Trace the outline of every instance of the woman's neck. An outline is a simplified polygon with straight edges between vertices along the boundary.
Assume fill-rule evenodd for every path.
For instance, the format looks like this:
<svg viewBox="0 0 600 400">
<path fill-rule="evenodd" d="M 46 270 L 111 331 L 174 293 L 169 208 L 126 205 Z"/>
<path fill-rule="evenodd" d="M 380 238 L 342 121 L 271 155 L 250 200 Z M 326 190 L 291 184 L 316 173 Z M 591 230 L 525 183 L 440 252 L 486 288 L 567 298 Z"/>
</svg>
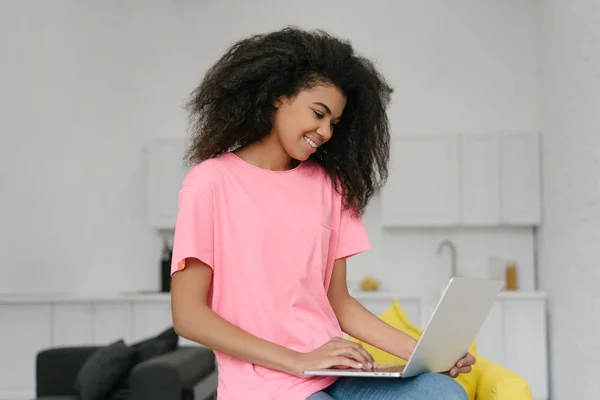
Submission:
<svg viewBox="0 0 600 400">
<path fill-rule="evenodd" d="M 257 167 L 268 170 L 275 171 L 283 171 L 291 169 L 298 165 L 298 161 L 292 159 L 287 153 L 278 140 L 275 135 L 269 135 L 260 141 L 249 144 L 233 152 L 243 160 Z"/>
</svg>

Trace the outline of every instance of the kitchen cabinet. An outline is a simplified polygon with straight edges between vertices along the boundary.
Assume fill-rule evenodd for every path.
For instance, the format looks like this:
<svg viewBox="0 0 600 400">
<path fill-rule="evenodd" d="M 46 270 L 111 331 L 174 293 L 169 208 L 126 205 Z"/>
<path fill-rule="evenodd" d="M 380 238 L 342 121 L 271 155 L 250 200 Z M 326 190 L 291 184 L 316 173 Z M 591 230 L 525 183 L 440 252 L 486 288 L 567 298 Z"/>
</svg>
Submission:
<svg viewBox="0 0 600 400">
<path fill-rule="evenodd" d="M 546 332 L 547 328 L 545 303 L 539 299 L 531 298 L 524 301 L 513 299 L 508 299 L 502 302 L 502 310 L 503 340 L 501 344 L 505 354 L 498 362 L 523 377 L 530 385 L 534 394 L 534 399 L 548 399 L 549 391 L 547 386 L 548 378 L 546 365 L 548 364 Z M 487 343 L 486 349 L 494 345 L 493 343 Z"/>
<path fill-rule="evenodd" d="M 387 228 L 433 227 L 535 226 L 541 223 L 541 213 L 539 135 L 534 132 L 502 132 L 498 133 L 431 135 L 405 135 L 391 139 L 389 176 L 381 194 L 381 224 Z M 156 230 L 172 230 L 175 226 L 177 214 L 177 197 L 182 181 L 189 169 L 183 163 L 187 140 L 180 137 L 154 139 L 147 149 L 147 201 L 149 223 Z"/>
<path fill-rule="evenodd" d="M 499 133 L 500 172 L 501 204 L 502 225 L 538 225 L 541 221 L 541 195 L 540 172 L 539 135 L 528 133 Z"/>
<path fill-rule="evenodd" d="M 35 389 L 35 357 L 40 350 L 51 347 L 95 344 L 99 345 L 122 339 L 130 343 L 155 335 L 172 325 L 169 293 L 151 294 L 119 294 L 103 296 L 66 296 L 52 295 L 0 297 L 0 351 L 0 400 L 21 400 L 33 398 Z M 528 381 L 536 400 L 548 399 L 548 380 L 545 295 L 541 293 L 501 293 L 477 336 L 479 354 L 517 373 Z M 413 323 L 421 328 L 425 326 L 433 307 L 427 296 L 385 292 L 352 292 L 355 298 L 376 315 L 380 315 L 390 307 L 395 296 Z M 194 343 L 181 339 L 180 345 L 193 345 Z"/>
<path fill-rule="evenodd" d="M 133 303 L 133 311 L 134 331 L 136 334 L 136 339 L 143 339 L 157 334 L 165 329 L 172 324 L 170 301 L 164 301 L 164 299 L 159 298 L 157 299 L 150 299 L 146 301 Z"/>
<path fill-rule="evenodd" d="M 93 344 L 93 325 L 92 304 L 89 302 L 71 302 L 67 303 L 59 303 L 51 305 L 52 313 L 52 344 L 55 346 L 80 345 L 89 345 Z"/>
<path fill-rule="evenodd" d="M 43 349 L 52 347 L 73 346 L 102 345 L 121 339 L 128 343 L 133 343 L 158 334 L 172 325 L 170 302 L 170 294 L 161 294 L 143 295 L 73 296 L 49 295 L 15 296 L 0 297 L 0 355 L 0 400 L 21 400 L 34 398 L 35 384 L 35 362 L 37 353 Z M 199 345 L 180 337 L 180 345 Z"/>
<path fill-rule="evenodd" d="M 117 338 L 122 338 L 126 341 L 134 340 L 132 321 L 132 305 L 128 302 L 121 301 L 71 302 L 60 301 L 52 304 L 52 342 L 54 346 L 71 345 L 102 345 L 110 342 Z"/>
<path fill-rule="evenodd" d="M 541 214 L 539 138 L 537 133 L 510 133 L 427 135 L 404 136 L 393 140 L 390 158 L 390 175 L 382 193 L 382 207 L 381 224 L 388 228 L 430 227 L 535 226 L 541 223 Z"/>
<path fill-rule="evenodd" d="M 139 338 L 140 334 L 136 335 L 133 324 L 133 302 L 122 300 L 111 300 L 109 301 L 98 301 L 92 302 L 92 318 L 93 330 L 92 343 L 95 345 L 101 345 L 110 343 L 118 338 L 122 338 L 126 342 L 131 342 Z"/>
<path fill-rule="evenodd" d="M 539 135 L 532 133 L 511 133 L 461 135 L 461 186 L 462 190 L 461 213 L 461 226 L 534 226 L 541 223 L 541 209 L 539 151 Z"/>
<path fill-rule="evenodd" d="M 500 223 L 500 207 L 501 203 L 500 192 L 500 172 L 498 135 L 467 134 L 460 137 L 461 147 L 461 166 L 460 171 L 462 200 L 460 205 L 461 211 L 461 225 L 476 226 L 496 225 Z"/>
<path fill-rule="evenodd" d="M 397 137 L 392 140 L 390 152 L 389 177 L 387 182 L 382 191 L 382 224 L 387 227 L 440 226 L 451 226 L 459 224 L 459 157 L 458 141 L 455 136 L 417 135 Z"/>
<path fill-rule="evenodd" d="M 39 349 L 46 348 L 52 345 L 52 312 L 51 305 L 47 302 L 42 301 L 34 302 L 0 303 L 0 399 L 4 400 L 29 399 L 33 398 L 35 383 L 35 358 Z"/>
</svg>

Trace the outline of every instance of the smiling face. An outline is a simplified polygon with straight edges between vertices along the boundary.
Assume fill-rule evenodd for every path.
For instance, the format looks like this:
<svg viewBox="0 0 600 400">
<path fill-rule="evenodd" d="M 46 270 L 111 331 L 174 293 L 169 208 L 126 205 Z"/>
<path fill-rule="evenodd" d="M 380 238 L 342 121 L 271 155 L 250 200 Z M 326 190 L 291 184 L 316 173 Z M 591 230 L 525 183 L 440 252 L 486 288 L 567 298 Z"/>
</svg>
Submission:
<svg viewBox="0 0 600 400">
<path fill-rule="evenodd" d="M 274 117 L 272 134 L 276 136 L 279 142 L 285 151 L 291 158 L 301 161 L 308 159 L 310 155 L 316 151 L 318 147 L 331 139 L 335 126 L 339 122 L 346 103 L 346 98 L 336 86 L 324 84 L 320 84 L 312 88 L 300 91 L 298 95 L 291 99 L 283 98 L 275 104 L 276 110 Z"/>
</svg>

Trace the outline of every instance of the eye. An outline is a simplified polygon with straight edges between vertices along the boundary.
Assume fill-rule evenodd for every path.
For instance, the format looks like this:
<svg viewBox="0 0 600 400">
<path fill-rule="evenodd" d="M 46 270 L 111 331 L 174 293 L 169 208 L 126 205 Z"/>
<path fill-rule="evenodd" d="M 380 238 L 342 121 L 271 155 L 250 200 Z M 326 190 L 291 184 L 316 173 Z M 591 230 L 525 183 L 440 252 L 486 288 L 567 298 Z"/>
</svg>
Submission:
<svg viewBox="0 0 600 400">
<path fill-rule="evenodd" d="M 315 115 L 318 119 L 322 119 L 324 116 L 324 114 L 320 113 L 317 111 L 313 110 L 313 111 Z"/>
</svg>

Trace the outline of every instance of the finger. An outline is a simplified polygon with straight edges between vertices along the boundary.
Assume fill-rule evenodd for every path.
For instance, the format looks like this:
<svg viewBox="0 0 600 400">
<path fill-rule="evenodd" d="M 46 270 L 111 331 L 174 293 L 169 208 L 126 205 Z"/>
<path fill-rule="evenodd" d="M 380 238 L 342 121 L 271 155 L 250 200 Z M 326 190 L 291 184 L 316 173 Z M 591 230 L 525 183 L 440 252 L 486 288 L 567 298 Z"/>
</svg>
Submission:
<svg viewBox="0 0 600 400">
<path fill-rule="evenodd" d="M 465 366 L 473 365 L 477 362 L 476 361 L 475 357 L 471 354 L 470 353 L 468 354 L 457 362 L 457 367 L 460 367 L 458 368 Z"/>
<path fill-rule="evenodd" d="M 470 366 L 466 366 L 464 367 L 458 368 L 458 374 L 466 374 L 471 372 L 472 371 L 472 367 Z"/>
<path fill-rule="evenodd" d="M 362 345 L 350 341 L 345 339 L 336 340 L 337 338 L 331 340 L 332 353 L 330 354 L 335 356 L 340 355 L 351 358 L 357 361 L 362 364 L 364 368 L 373 368 L 375 363 L 371 355 L 364 349 Z"/>
<path fill-rule="evenodd" d="M 363 347 L 360 345 L 358 345 L 358 349 L 357 350 L 366 358 L 367 362 L 367 367 L 372 368 L 376 367 L 375 366 L 375 360 L 374 360 L 372 355 Z"/>
<path fill-rule="evenodd" d="M 342 355 L 353 359 L 364 365 L 366 367 L 368 366 L 369 362 L 368 358 L 354 346 L 343 346 L 345 347 L 339 349 L 339 351 L 338 355 Z"/>
<path fill-rule="evenodd" d="M 329 361 L 329 365 L 323 368 L 326 368 L 333 367 L 338 365 L 345 366 L 352 368 L 361 369 L 363 368 L 363 364 L 353 359 L 348 358 L 343 356 L 338 356 L 330 359 Z"/>
<path fill-rule="evenodd" d="M 361 344 L 355 343 L 350 343 L 353 349 L 360 354 L 361 358 L 357 361 L 359 361 L 365 364 L 368 368 L 372 368 L 374 363 L 374 361 L 372 357 L 364 348 Z"/>
<path fill-rule="evenodd" d="M 367 358 L 363 357 L 357 350 L 359 345 L 356 344 L 347 340 L 343 340 L 339 342 L 334 342 L 331 347 L 332 354 L 337 356 L 341 355 L 346 356 L 350 356 L 358 361 L 362 363 L 368 363 Z"/>
<path fill-rule="evenodd" d="M 474 365 L 476 362 L 476 358 L 470 353 L 465 357 L 466 365 Z"/>
<path fill-rule="evenodd" d="M 450 376 L 454 378 L 457 377 L 458 373 L 458 369 L 457 367 L 453 367 L 448 373 Z"/>
<path fill-rule="evenodd" d="M 372 356 L 362 345 L 358 344 L 357 343 L 358 349 L 364 356 L 365 356 L 368 361 L 369 364 L 374 367 L 375 366 L 375 362 Z"/>
</svg>

